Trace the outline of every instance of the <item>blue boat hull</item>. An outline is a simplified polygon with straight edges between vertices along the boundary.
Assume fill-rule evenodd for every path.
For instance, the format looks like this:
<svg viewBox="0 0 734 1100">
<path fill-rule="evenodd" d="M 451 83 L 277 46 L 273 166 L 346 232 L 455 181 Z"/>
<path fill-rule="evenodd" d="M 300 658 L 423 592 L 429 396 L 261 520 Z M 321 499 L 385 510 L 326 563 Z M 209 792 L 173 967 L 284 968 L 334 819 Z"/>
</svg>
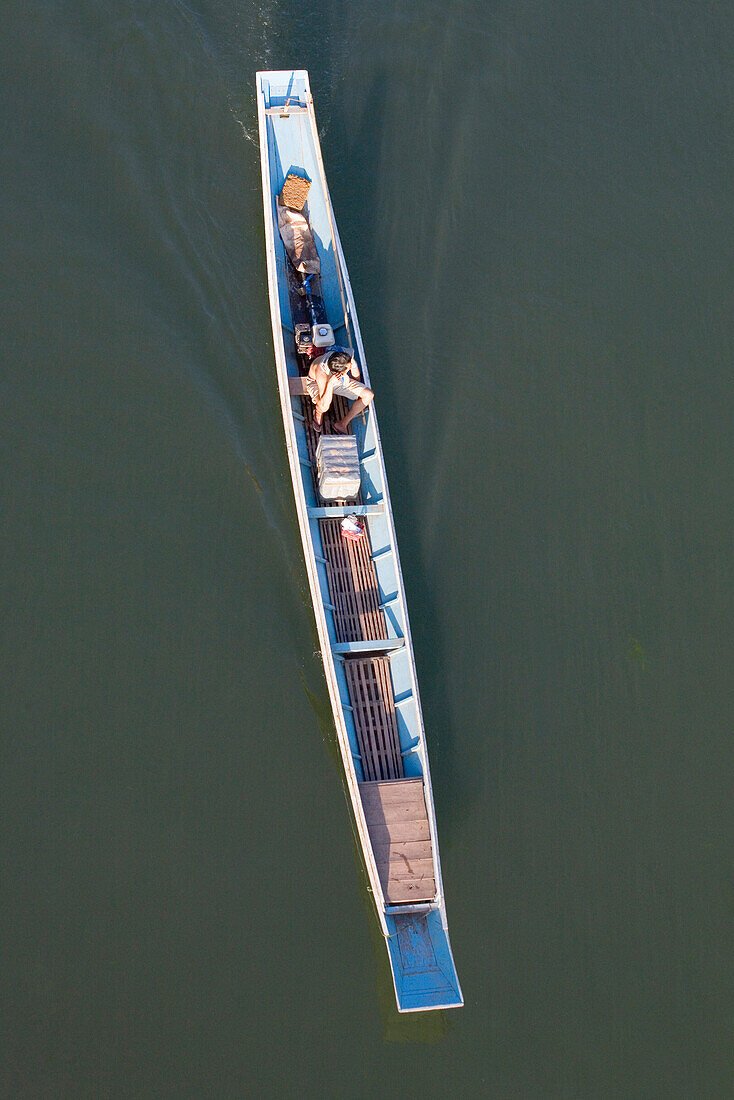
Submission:
<svg viewBox="0 0 734 1100">
<path fill-rule="evenodd" d="M 347 510 L 362 512 L 368 528 L 371 572 L 384 636 L 345 641 L 341 636 L 330 586 L 329 546 L 325 545 L 324 523 L 337 519 L 346 509 L 323 503 L 316 491 L 302 398 L 297 395 L 304 365 L 295 345 L 294 326 L 301 318 L 302 305 L 294 297 L 294 270 L 278 232 L 278 197 L 289 172 L 310 182 L 306 211 L 320 261 L 320 306 L 333 328 L 335 343 L 352 347 L 366 385 L 370 382 L 354 301 L 325 178 L 307 73 L 299 70 L 256 74 L 269 292 L 277 374 L 294 495 L 327 684 L 354 817 L 380 925 L 387 945 L 399 1011 L 408 1012 L 460 1006 L 462 998 L 448 937 L 429 764 L 405 596 L 375 407 L 380 397 L 350 426 L 358 446 L 362 503 Z M 349 670 L 373 654 L 388 669 L 390 717 L 398 773 L 379 783 L 370 775 L 361 740 Z"/>
</svg>

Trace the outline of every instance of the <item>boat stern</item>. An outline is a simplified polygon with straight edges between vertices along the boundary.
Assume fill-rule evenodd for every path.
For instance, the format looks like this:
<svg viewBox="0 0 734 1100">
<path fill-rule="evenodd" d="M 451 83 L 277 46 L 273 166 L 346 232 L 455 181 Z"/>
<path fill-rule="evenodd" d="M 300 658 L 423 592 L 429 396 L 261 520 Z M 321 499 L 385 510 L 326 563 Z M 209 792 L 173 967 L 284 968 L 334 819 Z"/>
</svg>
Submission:
<svg viewBox="0 0 734 1100">
<path fill-rule="evenodd" d="M 395 989 L 398 1011 L 405 1012 L 461 1007 L 464 1002 L 452 955 L 444 916 L 439 909 L 431 908 L 422 911 L 417 905 L 406 912 L 391 914 L 387 910 L 386 919 L 388 931 L 387 945 Z"/>
</svg>

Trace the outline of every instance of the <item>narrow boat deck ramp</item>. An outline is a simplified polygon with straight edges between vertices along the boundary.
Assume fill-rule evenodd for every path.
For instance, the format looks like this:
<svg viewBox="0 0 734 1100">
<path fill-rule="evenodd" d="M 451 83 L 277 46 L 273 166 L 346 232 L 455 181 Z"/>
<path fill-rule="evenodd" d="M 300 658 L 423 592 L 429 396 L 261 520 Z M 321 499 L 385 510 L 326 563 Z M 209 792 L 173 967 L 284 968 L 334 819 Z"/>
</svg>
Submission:
<svg viewBox="0 0 734 1100">
<path fill-rule="evenodd" d="M 377 653 L 363 656 L 344 655 L 344 666 L 365 781 L 358 783 L 373 851 L 386 903 L 391 905 L 433 901 L 436 891 L 432 846 L 422 777 L 405 778 L 396 714 L 389 657 Z M 322 549 L 326 564 L 330 599 L 334 608 L 334 625 L 340 643 L 366 643 L 386 639 L 386 626 L 368 531 L 358 543 L 342 539 L 339 518 L 325 518 L 319 520 Z M 312 427 L 312 402 L 304 397 L 301 410 L 309 437 L 308 456 L 314 468 L 317 438 Z M 343 406 L 337 405 L 324 416 L 323 432 L 331 434 L 335 417 L 343 416 Z"/>
</svg>

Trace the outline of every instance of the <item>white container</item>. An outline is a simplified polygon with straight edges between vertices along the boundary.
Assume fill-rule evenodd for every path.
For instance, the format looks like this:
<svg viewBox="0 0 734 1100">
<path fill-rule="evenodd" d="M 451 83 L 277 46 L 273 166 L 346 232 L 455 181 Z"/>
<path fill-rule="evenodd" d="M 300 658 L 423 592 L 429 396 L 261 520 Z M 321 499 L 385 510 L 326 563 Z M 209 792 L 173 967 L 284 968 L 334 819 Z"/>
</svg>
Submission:
<svg viewBox="0 0 734 1100">
<path fill-rule="evenodd" d="M 318 490 L 323 500 L 354 500 L 359 493 L 361 480 L 358 450 L 356 437 L 349 435 L 322 435 L 319 440 L 316 455 Z"/>
<path fill-rule="evenodd" d="M 334 346 L 334 333 L 331 325 L 327 323 L 312 325 L 312 343 L 315 348 L 328 348 Z"/>
</svg>

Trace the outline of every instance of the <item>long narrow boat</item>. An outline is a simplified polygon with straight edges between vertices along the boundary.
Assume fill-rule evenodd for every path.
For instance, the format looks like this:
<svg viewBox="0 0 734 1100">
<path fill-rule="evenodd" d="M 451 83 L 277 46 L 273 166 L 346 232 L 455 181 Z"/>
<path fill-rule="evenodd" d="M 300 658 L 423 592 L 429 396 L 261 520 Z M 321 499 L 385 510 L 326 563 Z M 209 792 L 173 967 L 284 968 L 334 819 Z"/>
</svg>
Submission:
<svg viewBox="0 0 734 1100">
<path fill-rule="evenodd" d="M 334 420 L 346 416 L 346 397 L 335 398 L 318 434 L 304 380 L 314 356 L 334 344 L 351 350 L 367 386 L 369 378 L 353 297 L 326 182 L 307 71 L 258 72 L 257 87 L 269 293 L 278 381 L 293 488 L 325 674 L 355 821 L 380 925 L 386 941 L 399 1012 L 457 1007 L 464 1003 L 449 943 L 428 758 L 406 604 L 374 402 L 350 422 L 359 487 L 343 500 L 323 500 L 317 469 L 326 440 L 335 439 Z M 343 538 L 344 518 L 356 516 L 362 521 L 349 519 L 357 539 Z"/>
</svg>

